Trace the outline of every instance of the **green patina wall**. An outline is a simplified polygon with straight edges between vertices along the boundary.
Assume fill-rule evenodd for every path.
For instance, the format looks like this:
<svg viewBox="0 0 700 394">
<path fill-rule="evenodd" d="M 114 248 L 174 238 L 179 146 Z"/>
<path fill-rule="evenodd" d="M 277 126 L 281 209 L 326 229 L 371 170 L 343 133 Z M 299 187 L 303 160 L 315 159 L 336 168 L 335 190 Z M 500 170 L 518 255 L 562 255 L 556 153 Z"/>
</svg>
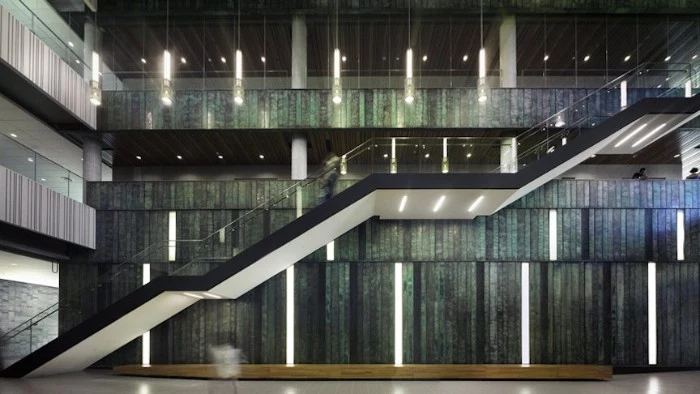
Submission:
<svg viewBox="0 0 700 394">
<path fill-rule="evenodd" d="M 245 105 L 234 105 L 232 91 L 175 91 L 173 106 L 163 107 L 158 91 L 121 91 L 103 92 L 103 104 L 100 108 L 98 129 L 102 131 L 166 129 L 204 130 L 209 129 L 277 129 L 382 128 L 527 128 L 587 97 L 579 103 L 584 107 L 578 115 L 582 117 L 605 118 L 619 111 L 619 96 L 615 90 L 598 92 L 594 89 L 563 89 L 516 88 L 512 89 L 492 89 L 487 104 L 477 103 L 476 89 L 418 89 L 415 101 L 409 105 L 403 101 L 403 90 L 391 89 L 347 89 L 343 91 L 343 101 L 339 106 L 332 103 L 329 90 L 247 90 Z M 628 89 L 628 106 L 645 97 L 657 97 L 664 89 Z M 683 89 L 677 89 L 670 95 L 682 97 Z M 593 118 L 591 122 L 601 121 Z"/>
<path fill-rule="evenodd" d="M 520 281 L 522 261 L 529 261 L 531 358 L 534 363 L 596 363 L 620 365 L 642 365 L 647 363 L 647 261 L 657 261 L 657 289 L 659 366 L 700 366 L 699 304 L 700 289 L 700 183 L 685 181 L 550 181 L 495 215 L 470 220 L 369 220 L 336 239 L 336 262 L 325 262 L 325 250 L 316 251 L 295 265 L 295 352 L 299 363 L 393 363 L 394 262 L 403 262 L 403 343 L 405 363 L 518 363 L 520 355 Z M 178 211 L 178 238 L 202 236 L 286 186 L 284 181 L 258 181 L 216 182 L 117 182 L 89 184 L 88 199 L 98 210 L 98 250 L 87 264 L 62 264 L 60 275 L 63 292 L 123 257 L 134 254 L 146 245 L 167 235 L 167 210 Z M 152 362 L 192 363 L 207 362 L 207 346 L 227 340 L 243 348 L 250 362 L 285 363 L 285 273 L 280 274 L 237 300 L 200 302 L 153 329 Z M 87 315 L 129 292 L 142 281 L 138 269 L 68 309 Z M 231 241 L 243 248 L 295 218 L 293 204 L 268 210 L 251 228 L 255 232 L 247 239 L 237 238 Z M 138 339 L 102 361 L 101 365 L 132 363 L 141 359 Z M 547 222 L 549 208 L 558 210 L 558 261 L 549 261 Z M 686 211 L 686 262 L 676 262 L 676 209 Z M 67 315 L 62 315 L 62 329 L 72 326 Z"/>
</svg>

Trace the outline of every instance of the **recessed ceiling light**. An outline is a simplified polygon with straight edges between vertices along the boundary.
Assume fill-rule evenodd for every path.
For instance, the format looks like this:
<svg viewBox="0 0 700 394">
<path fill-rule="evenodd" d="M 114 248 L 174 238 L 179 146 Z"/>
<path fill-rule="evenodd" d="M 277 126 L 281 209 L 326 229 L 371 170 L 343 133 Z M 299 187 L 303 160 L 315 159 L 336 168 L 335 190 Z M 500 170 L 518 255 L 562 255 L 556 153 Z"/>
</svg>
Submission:
<svg viewBox="0 0 700 394">
<path fill-rule="evenodd" d="M 469 153 L 465 156 L 468 158 L 472 157 L 472 153 Z"/>
<path fill-rule="evenodd" d="M 692 60 L 693 60 L 697 59 L 698 55 L 697 54 L 692 56 Z"/>
<path fill-rule="evenodd" d="M 672 157 L 676 158 L 680 157 L 680 154 L 677 154 Z"/>
<path fill-rule="evenodd" d="M 14 138 L 17 138 L 17 135 L 14 133 L 10 133 L 10 136 Z"/>
<path fill-rule="evenodd" d="M 204 293 L 205 296 L 216 299 L 220 299 L 222 298 L 221 296 L 206 292 L 207 293 Z"/>
<path fill-rule="evenodd" d="M 483 199 L 484 197 L 485 196 L 481 195 L 474 201 L 468 209 L 468 212 L 472 212 L 479 204 Z"/>
<path fill-rule="evenodd" d="M 400 59 L 400 57 L 396 57 L 396 59 L 394 60 L 399 61 Z"/>
<path fill-rule="evenodd" d="M 664 81 L 669 81 L 670 79 L 670 77 L 668 77 L 664 79 L 666 80 Z"/>
<path fill-rule="evenodd" d="M 184 295 L 194 298 L 200 299 L 204 299 L 204 297 L 200 295 L 186 292 L 183 292 Z"/>
<path fill-rule="evenodd" d="M 633 144 L 632 147 L 635 147 L 641 143 L 649 138 L 657 132 L 666 126 L 666 123 L 664 123 L 654 129 L 646 135 Z"/>
<path fill-rule="evenodd" d="M 137 155 L 136 158 L 137 160 L 141 160 L 143 158 L 139 155 Z"/>
<path fill-rule="evenodd" d="M 658 87 L 656 88 L 660 88 L 663 86 L 660 84 L 656 86 Z"/>
<path fill-rule="evenodd" d="M 549 55 L 545 55 L 543 60 L 546 61 L 548 61 L 549 57 Z"/>
<path fill-rule="evenodd" d="M 264 56 L 261 57 L 261 62 L 264 63 L 266 62 L 266 57 Z"/>
<path fill-rule="evenodd" d="M 347 60 L 347 58 L 344 54 L 341 58 L 342 62 L 346 62 Z"/>
<path fill-rule="evenodd" d="M 428 58 L 427 55 L 424 55 L 422 58 L 423 62 L 426 62 Z"/>
<path fill-rule="evenodd" d="M 384 159 L 385 158 L 388 158 L 388 154 L 384 153 L 386 154 L 383 154 Z"/>
<path fill-rule="evenodd" d="M 468 55 L 465 54 L 462 59 L 464 63 L 465 62 L 468 60 Z"/>
<path fill-rule="evenodd" d="M 181 160 L 182 158 L 182 156 L 181 155 L 177 155 L 177 159 Z"/>
<path fill-rule="evenodd" d="M 669 55 L 666 57 L 665 57 L 664 61 L 667 62 L 671 59 L 671 56 Z"/>
<path fill-rule="evenodd" d="M 647 123 L 645 123 L 640 126 L 617 143 L 614 147 L 616 148 L 620 146 L 647 126 Z"/>
<path fill-rule="evenodd" d="M 80 60 L 78 59 L 75 60 L 77 64 L 81 64 Z"/>
<path fill-rule="evenodd" d="M 260 154 L 259 157 L 260 159 L 264 159 L 265 158 L 264 155 Z"/>
<path fill-rule="evenodd" d="M 425 158 L 429 158 L 430 156 L 429 152 L 428 154 L 427 152 L 425 155 Z"/>
<path fill-rule="evenodd" d="M 594 154 L 590 156 L 592 157 L 590 158 L 594 158 L 597 156 Z"/>
<path fill-rule="evenodd" d="M 26 159 L 30 162 L 34 162 L 34 159 L 30 157 L 29 157 Z"/>
<path fill-rule="evenodd" d="M 47 180 L 44 178 L 40 178 L 42 179 L 40 180 L 45 182 Z"/>
<path fill-rule="evenodd" d="M 17 264 L 16 263 L 12 263 L 11 266 L 17 266 Z"/>
<path fill-rule="evenodd" d="M 181 63 L 186 64 L 187 62 L 185 57 L 181 57 Z"/>
<path fill-rule="evenodd" d="M 219 153 L 218 157 L 219 159 L 223 159 L 224 158 L 222 154 L 221 156 Z"/>
<path fill-rule="evenodd" d="M 584 62 L 586 62 L 590 59 L 590 55 L 586 55 L 584 58 Z"/>
<path fill-rule="evenodd" d="M 435 205 L 433 209 L 433 212 L 437 212 L 441 207 L 446 197 L 444 194 L 443 196 L 441 196 Z"/>
<path fill-rule="evenodd" d="M 631 57 L 632 56 L 628 55 L 624 58 L 624 62 L 626 62 L 630 60 Z"/>
<path fill-rule="evenodd" d="M 226 58 L 225 57 L 221 57 L 221 61 L 222 63 L 226 63 Z"/>
<path fill-rule="evenodd" d="M 68 41 L 68 45 L 72 48 L 74 47 L 74 45 L 72 41 Z"/>
<path fill-rule="evenodd" d="M 402 212 L 404 210 L 407 200 L 407 195 L 404 195 L 400 203 L 399 210 L 399 212 Z"/>
<path fill-rule="evenodd" d="M 140 61 L 141 59 L 141 63 L 146 64 L 147 62 L 145 58 L 141 58 Z"/>
</svg>

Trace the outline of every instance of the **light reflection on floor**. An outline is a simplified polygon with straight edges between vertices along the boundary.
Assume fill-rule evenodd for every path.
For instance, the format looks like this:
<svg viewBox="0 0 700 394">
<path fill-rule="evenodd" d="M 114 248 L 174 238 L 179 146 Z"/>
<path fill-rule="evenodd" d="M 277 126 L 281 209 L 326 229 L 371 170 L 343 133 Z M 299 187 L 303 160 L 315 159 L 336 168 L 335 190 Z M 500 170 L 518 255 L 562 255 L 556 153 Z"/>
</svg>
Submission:
<svg viewBox="0 0 700 394">
<path fill-rule="evenodd" d="M 589 393 L 602 394 L 623 393 L 646 394 L 682 394 L 700 392 L 700 371 L 698 372 L 678 372 L 654 374 L 617 375 L 610 382 L 585 382 L 567 381 L 559 382 L 537 381 L 337 381 L 246 381 L 238 382 L 238 393 L 245 394 L 320 394 L 324 393 L 353 394 L 383 393 L 390 394 L 431 394 L 464 393 L 510 394 L 580 394 Z M 215 381 L 172 379 L 159 379 L 113 376 L 106 372 L 91 372 L 25 380 L 0 380 L 0 394 L 66 393 L 77 394 L 169 394 L 192 393 L 233 393 L 233 387 L 231 381 Z"/>
</svg>

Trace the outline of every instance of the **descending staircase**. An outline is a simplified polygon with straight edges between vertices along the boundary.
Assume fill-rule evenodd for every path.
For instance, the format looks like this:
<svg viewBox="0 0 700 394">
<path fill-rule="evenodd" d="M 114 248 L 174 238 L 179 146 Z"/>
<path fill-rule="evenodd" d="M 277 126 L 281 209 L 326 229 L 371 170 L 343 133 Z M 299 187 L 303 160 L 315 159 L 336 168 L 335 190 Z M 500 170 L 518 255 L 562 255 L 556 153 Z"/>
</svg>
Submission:
<svg viewBox="0 0 700 394">
<path fill-rule="evenodd" d="M 237 298 L 371 217 L 409 219 L 470 219 L 482 215 L 490 215 L 597 153 L 631 148 L 620 142 L 636 130 L 639 137 L 656 129 L 644 144 L 638 144 L 638 150 L 700 114 L 700 95 L 690 98 L 666 97 L 680 91 L 659 89 L 654 98 L 645 98 L 605 119 L 586 114 L 587 96 L 517 137 L 520 148 L 518 173 L 451 173 L 447 174 L 401 173 L 372 173 L 329 201 L 310 210 L 277 231 L 235 255 L 219 235 L 242 230 L 253 223 L 251 219 L 266 209 L 281 204 L 300 206 L 300 195 L 316 188 L 314 178 L 302 181 L 194 245 L 197 251 L 192 262 L 167 276 L 162 276 L 142 286 L 38 349 L 26 352 L 0 372 L 3 377 L 32 377 L 81 370 L 85 368 L 201 299 L 212 298 Z M 81 290 L 89 293 L 119 275 L 121 271 L 149 260 L 143 256 L 167 253 L 184 245 L 171 242 L 150 247 L 126 263 Z M 60 313 L 62 306 L 58 304 L 0 338 L 3 348 L 8 349 L 49 316 Z M 348 163 L 378 142 L 372 139 L 344 156 Z M 602 88 L 611 90 L 623 80 L 628 80 L 639 74 L 636 68 Z M 438 212 L 433 212 L 434 202 L 444 195 L 444 204 Z M 398 208 L 403 198 L 409 203 L 401 213 Z M 563 126 L 559 119 L 566 116 L 570 124 Z M 78 292 L 67 297 L 82 297 Z"/>
</svg>

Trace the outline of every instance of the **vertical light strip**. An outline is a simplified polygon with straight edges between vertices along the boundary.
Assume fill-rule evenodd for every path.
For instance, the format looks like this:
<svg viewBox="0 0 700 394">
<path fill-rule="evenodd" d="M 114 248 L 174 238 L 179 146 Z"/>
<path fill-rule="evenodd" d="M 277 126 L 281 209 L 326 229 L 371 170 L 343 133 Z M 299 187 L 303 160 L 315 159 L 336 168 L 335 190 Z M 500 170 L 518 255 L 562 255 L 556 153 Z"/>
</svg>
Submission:
<svg viewBox="0 0 700 394">
<path fill-rule="evenodd" d="M 340 78 L 340 66 L 341 58 L 340 51 L 337 47 L 334 51 L 333 73 L 333 78 Z"/>
<path fill-rule="evenodd" d="M 529 342 L 530 338 L 529 327 L 529 263 L 524 261 L 521 265 L 521 363 L 524 365 L 530 365 L 530 346 Z"/>
<path fill-rule="evenodd" d="M 397 173 L 396 149 L 396 139 L 392 137 L 391 142 L 391 152 L 390 169 L 390 173 L 393 173 L 391 174 Z"/>
<path fill-rule="evenodd" d="M 443 158 L 446 158 L 447 156 L 447 138 L 443 138 Z"/>
<path fill-rule="evenodd" d="M 166 50 L 164 51 L 163 62 L 163 79 L 167 80 L 171 80 L 171 59 L 170 52 Z"/>
<path fill-rule="evenodd" d="M 685 259 L 684 252 L 685 237 L 684 224 L 685 220 L 684 219 L 684 209 L 678 209 L 677 212 L 677 260 L 682 261 Z"/>
<path fill-rule="evenodd" d="M 554 209 L 550 209 L 549 212 L 549 260 L 557 260 L 557 211 Z"/>
<path fill-rule="evenodd" d="M 394 159 L 395 159 L 396 144 L 396 140 L 397 139 L 393 138 L 391 140 L 391 158 Z"/>
<path fill-rule="evenodd" d="M 150 331 L 148 331 L 142 335 L 142 365 L 150 365 Z M 149 283 L 151 278 L 151 268 L 150 264 L 143 264 L 142 267 L 143 270 L 142 275 L 142 284 L 145 285 Z"/>
<path fill-rule="evenodd" d="M 656 299 L 656 266 L 654 262 L 649 262 L 648 265 L 648 340 L 648 347 L 649 365 L 655 365 L 657 362 L 657 332 Z"/>
<path fill-rule="evenodd" d="M 334 241 L 332 241 L 326 245 L 326 257 L 327 261 L 333 261 L 335 260 L 334 245 Z"/>
<path fill-rule="evenodd" d="M 92 80 L 95 81 L 99 81 L 99 66 L 100 62 L 98 53 L 97 53 L 93 51 L 92 54 Z"/>
<path fill-rule="evenodd" d="M 394 280 L 395 300 L 395 306 L 394 310 L 395 318 L 395 339 L 394 353 L 395 365 L 399 366 L 403 365 L 403 359 L 402 355 L 403 349 L 403 326 L 402 322 L 403 314 L 402 300 L 403 290 L 403 282 L 402 263 L 395 263 L 395 276 Z"/>
<path fill-rule="evenodd" d="M 688 98 L 692 97 L 692 87 L 691 80 L 687 80 L 684 85 L 685 89 L 685 97 Z"/>
<path fill-rule="evenodd" d="M 294 320 L 294 265 L 288 267 L 286 271 L 286 365 L 294 365 L 294 331 L 295 327 Z"/>
<path fill-rule="evenodd" d="M 627 81 L 623 80 L 620 85 L 620 103 L 621 109 L 623 109 L 627 107 Z"/>
<path fill-rule="evenodd" d="M 239 80 L 243 79 L 242 78 L 242 53 L 240 50 L 236 50 L 235 57 L 235 78 Z"/>
<path fill-rule="evenodd" d="M 176 261 L 176 250 L 177 249 L 176 242 L 176 216 L 177 216 L 175 211 L 169 211 L 168 222 L 168 261 Z"/>
<path fill-rule="evenodd" d="M 485 55 L 486 57 L 485 48 L 481 48 L 479 51 L 479 60 L 478 58 L 479 64 L 479 72 L 478 76 L 480 79 L 486 77 L 486 62 Z"/>
<path fill-rule="evenodd" d="M 408 79 L 413 78 L 413 61 L 412 63 L 413 57 L 413 53 L 411 48 L 409 48 L 406 53 L 406 78 Z"/>
</svg>

